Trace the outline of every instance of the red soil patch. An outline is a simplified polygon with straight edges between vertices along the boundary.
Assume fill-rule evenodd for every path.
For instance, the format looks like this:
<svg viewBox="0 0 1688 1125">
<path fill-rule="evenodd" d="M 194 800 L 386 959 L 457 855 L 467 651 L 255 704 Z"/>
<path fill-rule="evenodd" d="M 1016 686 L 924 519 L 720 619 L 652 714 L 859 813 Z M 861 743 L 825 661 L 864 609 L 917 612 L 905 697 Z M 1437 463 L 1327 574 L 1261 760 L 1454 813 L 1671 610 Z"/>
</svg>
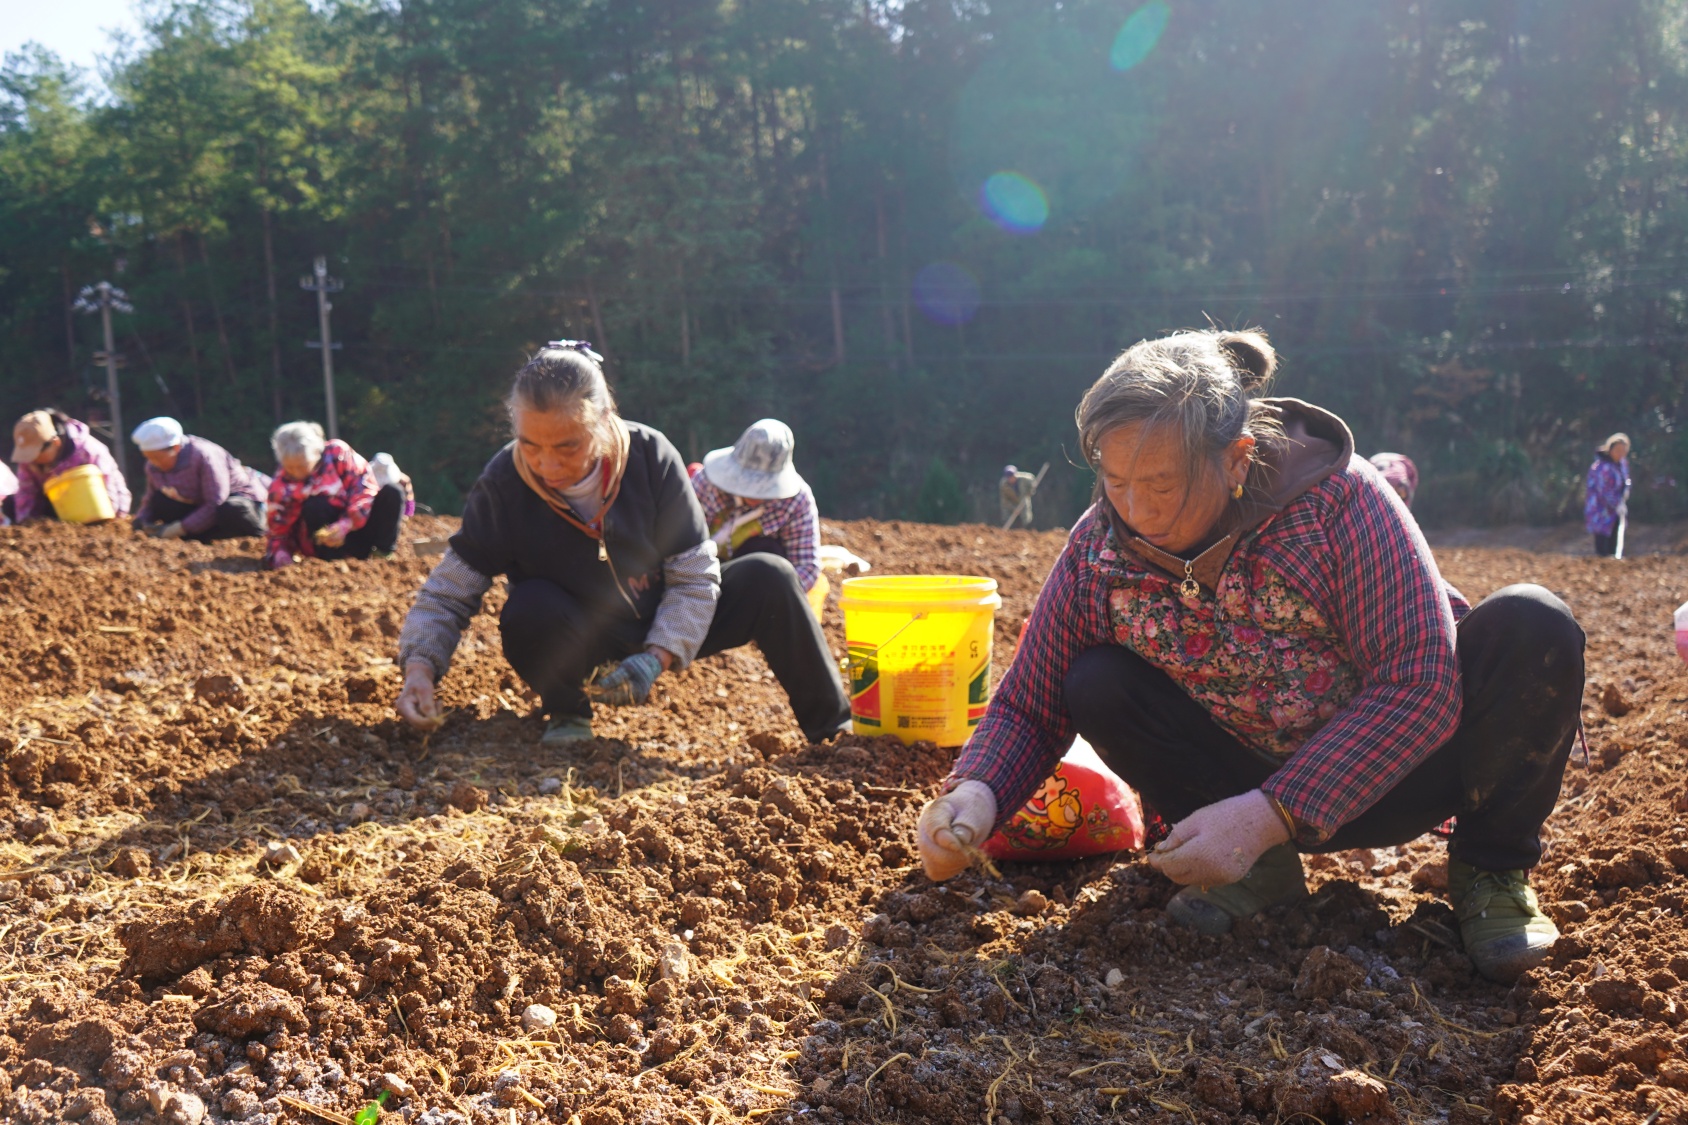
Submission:
<svg viewBox="0 0 1688 1125">
<path fill-rule="evenodd" d="M 442 693 L 452 717 L 426 740 L 392 721 L 394 636 L 429 559 L 257 571 L 250 549 L 143 541 L 118 528 L 0 531 L 0 585 L 12 657 L 0 670 L 0 1113 L 14 1121 L 153 1119 L 152 1094 L 199 1098 L 215 1120 L 307 1121 L 296 1101 L 351 1115 L 386 1084 L 412 1120 L 639 1122 L 755 1120 L 1130 1121 L 1447 1120 L 1686 1119 L 1685 1057 L 1688 683 L 1669 636 L 1680 564 L 1664 557 L 1608 562 L 1490 550 L 1444 551 L 1447 574 L 1475 597 L 1514 580 L 1539 580 L 1568 599 L 1590 633 L 1590 765 L 1573 764 L 1537 885 L 1568 935 L 1551 964 L 1510 989 L 1473 976 L 1437 887 L 1440 843 L 1315 859 L 1313 898 L 1216 940 L 1169 929 L 1158 910 L 1173 888 L 1131 857 L 1017 867 L 932 887 L 914 867 L 913 819 L 948 767 L 946 751 L 854 738 L 808 748 L 758 654 L 732 652 L 660 681 L 653 705 L 609 714 L 598 741 L 565 753 L 538 747 L 533 702 L 498 655 L 493 594 Z M 1061 536 L 862 522 L 827 529 L 883 572 L 983 573 L 1003 582 L 999 640 L 1018 630 Z"/>
</svg>

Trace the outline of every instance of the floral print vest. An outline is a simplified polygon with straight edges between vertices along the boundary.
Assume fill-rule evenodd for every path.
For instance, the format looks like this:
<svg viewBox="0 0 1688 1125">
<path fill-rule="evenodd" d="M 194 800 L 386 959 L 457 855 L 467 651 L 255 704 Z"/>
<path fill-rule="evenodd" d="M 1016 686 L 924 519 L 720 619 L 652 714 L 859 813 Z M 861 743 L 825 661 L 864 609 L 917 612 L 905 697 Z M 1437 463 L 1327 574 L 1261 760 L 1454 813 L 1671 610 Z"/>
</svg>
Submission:
<svg viewBox="0 0 1688 1125">
<path fill-rule="evenodd" d="M 1333 628 L 1316 606 L 1252 549 L 1268 522 L 1239 539 L 1212 594 L 1204 589 L 1191 599 L 1179 594 L 1179 583 L 1120 548 L 1111 532 L 1101 543 L 1094 562 L 1108 577 L 1109 618 L 1115 642 L 1135 652 L 1165 673 L 1238 739 L 1279 759 L 1290 756 L 1362 688 L 1362 679 Z"/>
</svg>

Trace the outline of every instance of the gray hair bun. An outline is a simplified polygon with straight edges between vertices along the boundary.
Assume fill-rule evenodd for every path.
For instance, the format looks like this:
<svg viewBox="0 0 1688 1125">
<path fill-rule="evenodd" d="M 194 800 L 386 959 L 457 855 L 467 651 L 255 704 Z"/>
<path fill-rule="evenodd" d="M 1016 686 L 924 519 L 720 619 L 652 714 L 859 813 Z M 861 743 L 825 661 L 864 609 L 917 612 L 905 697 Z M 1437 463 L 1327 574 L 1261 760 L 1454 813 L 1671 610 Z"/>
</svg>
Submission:
<svg viewBox="0 0 1688 1125">
<path fill-rule="evenodd" d="M 1228 331 L 1216 333 L 1216 343 L 1236 370 L 1243 389 L 1251 394 L 1261 390 L 1270 382 L 1277 368 L 1276 353 L 1264 334 L 1254 331 Z"/>
</svg>

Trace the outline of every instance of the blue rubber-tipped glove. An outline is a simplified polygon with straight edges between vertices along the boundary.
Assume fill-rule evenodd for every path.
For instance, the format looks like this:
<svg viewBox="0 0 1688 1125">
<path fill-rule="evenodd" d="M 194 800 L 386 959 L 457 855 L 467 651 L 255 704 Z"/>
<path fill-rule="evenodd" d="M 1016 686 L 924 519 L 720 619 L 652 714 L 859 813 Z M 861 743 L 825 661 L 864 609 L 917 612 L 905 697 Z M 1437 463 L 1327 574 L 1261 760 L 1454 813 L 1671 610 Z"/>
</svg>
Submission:
<svg viewBox="0 0 1688 1125">
<path fill-rule="evenodd" d="M 609 674 L 588 687 L 587 694 L 592 701 L 614 706 L 644 704 L 648 699 L 653 684 L 663 670 L 659 658 L 648 652 L 640 652 L 625 659 Z"/>
</svg>

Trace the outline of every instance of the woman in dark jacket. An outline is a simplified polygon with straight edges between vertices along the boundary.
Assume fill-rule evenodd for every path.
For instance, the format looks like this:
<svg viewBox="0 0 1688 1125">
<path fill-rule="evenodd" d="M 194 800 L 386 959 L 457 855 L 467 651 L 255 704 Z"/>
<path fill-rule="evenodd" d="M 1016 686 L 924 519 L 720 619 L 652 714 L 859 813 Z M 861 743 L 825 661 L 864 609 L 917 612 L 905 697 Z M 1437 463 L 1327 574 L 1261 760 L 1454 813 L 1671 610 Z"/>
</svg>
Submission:
<svg viewBox="0 0 1688 1125">
<path fill-rule="evenodd" d="M 967 865 L 966 848 L 1016 812 L 1078 733 L 1173 826 L 1149 861 L 1183 888 L 1167 907 L 1175 920 L 1208 933 L 1226 932 L 1236 919 L 1307 896 L 1299 853 L 1401 844 L 1458 816 L 1450 845 L 1449 886 L 1467 952 L 1483 974 L 1508 980 L 1542 959 L 1558 936 L 1528 884 L 1527 871 L 1541 859 L 1540 825 L 1553 808 L 1580 714 L 1584 635 L 1564 604 L 1541 586 L 1509 585 L 1473 608 L 1443 579 L 1417 525 L 1372 469 L 1354 456 L 1352 434 L 1338 417 L 1298 400 L 1257 398 L 1276 365 L 1270 345 L 1257 333 L 1190 332 L 1134 345 L 1089 390 L 1078 410 L 1081 446 L 1099 478 L 1098 500 L 1077 525 L 1039 596 L 1017 655 L 940 796 L 922 814 L 918 838 L 928 875 L 944 879 Z"/>
<path fill-rule="evenodd" d="M 551 343 L 518 372 L 507 402 L 515 439 L 490 460 L 468 498 L 461 528 L 420 592 L 400 638 L 406 681 L 397 705 L 401 716 L 417 727 L 438 724 L 434 685 L 447 670 L 457 641 L 497 575 L 509 576 L 509 596 L 499 621 L 505 657 L 539 696 L 550 719 L 543 741 L 561 743 L 592 737 L 592 703 L 643 704 L 657 676 L 697 658 L 755 641 L 787 693 L 804 734 L 817 742 L 844 728 L 850 711 L 832 659 L 790 562 L 771 555 L 753 554 L 721 566 L 679 453 L 659 431 L 621 420 L 595 354 L 583 343 Z M 613 672 L 587 687 L 592 670 L 609 660 L 620 661 Z"/>
</svg>

